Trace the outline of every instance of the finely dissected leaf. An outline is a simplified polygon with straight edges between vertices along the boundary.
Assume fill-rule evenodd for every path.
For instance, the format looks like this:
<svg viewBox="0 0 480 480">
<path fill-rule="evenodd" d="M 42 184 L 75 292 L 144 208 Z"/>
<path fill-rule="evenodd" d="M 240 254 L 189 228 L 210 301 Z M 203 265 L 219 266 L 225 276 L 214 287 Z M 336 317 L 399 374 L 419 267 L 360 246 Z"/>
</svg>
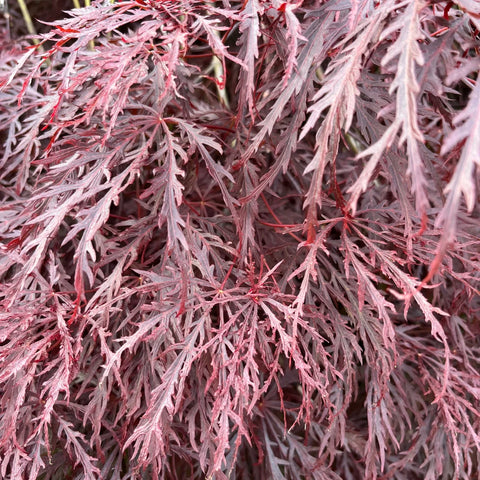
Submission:
<svg viewBox="0 0 480 480">
<path fill-rule="evenodd" d="M 183 221 L 178 210 L 178 206 L 182 203 L 183 197 L 182 193 L 183 187 L 177 176 L 184 176 L 183 170 L 179 169 L 177 164 L 176 155 L 180 157 L 182 163 L 186 163 L 187 159 L 187 154 L 174 140 L 166 124 L 163 124 L 164 128 L 165 136 L 166 149 L 164 169 L 165 173 L 159 178 L 155 180 L 155 186 L 158 188 L 161 184 L 165 184 L 164 189 L 164 197 L 159 219 L 159 228 L 166 220 L 168 223 L 168 237 L 170 245 L 180 240 L 184 248 L 189 248 L 182 229 L 185 225 L 184 219 Z"/>
<path fill-rule="evenodd" d="M 456 218 L 461 195 L 463 194 L 468 212 L 471 212 L 475 205 L 476 195 L 474 179 L 474 168 L 480 166 L 480 155 L 479 157 L 480 145 L 479 135 L 480 129 L 480 89 L 477 83 L 471 94 L 467 107 L 460 113 L 454 119 L 455 128 L 447 138 L 442 146 L 441 154 L 444 155 L 460 142 L 465 141 L 461 156 L 452 178 L 444 190 L 447 195 L 446 204 L 437 221 L 440 225 L 448 218 L 452 220 Z M 454 233 L 454 229 L 445 227 L 444 234 L 450 242 Z"/>
<path fill-rule="evenodd" d="M 61 438 L 64 434 L 66 438 L 66 451 L 73 450 L 75 457 L 82 465 L 86 480 L 87 479 L 97 479 L 100 472 L 94 463 L 94 459 L 87 454 L 80 440 L 83 440 L 82 435 L 77 431 L 72 429 L 72 425 L 60 417 L 57 418 L 59 424 L 58 435 Z"/>
<path fill-rule="evenodd" d="M 238 55 L 242 62 L 245 66 L 242 70 L 239 77 L 238 91 L 239 99 L 239 110 L 241 113 L 246 106 L 251 116 L 255 117 L 255 101 L 254 97 L 255 87 L 255 74 L 256 60 L 259 54 L 258 47 L 258 37 L 260 33 L 260 29 L 259 14 L 262 14 L 264 8 L 261 1 L 256 0 L 246 0 L 245 4 L 242 9 L 240 25 L 239 25 L 241 48 Z"/>
<path fill-rule="evenodd" d="M 314 172 L 310 188 L 308 192 L 308 219 L 315 219 L 317 205 L 321 207 L 321 194 L 324 171 L 327 163 L 335 163 L 340 139 L 338 133 L 338 128 L 342 128 L 346 133 L 350 129 L 355 107 L 355 98 L 359 93 L 356 85 L 360 72 L 360 68 L 363 57 L 372 39 L 378 35 L 380 25 L 387 11 L 383 8 L 378 9 L 373 19 L 365 23 L 364 32 L 356 32 L 356 38 L 352 44 L 340 42 L 341 53 L 331 61 L 324 75 L 323 84 L 312 99 L 316 102 L 308 110 L 312 112 L 302 131 L 300 139 L 310 130 L 323 112 L 328 108 L 328 113 L 316 135 L 316 151 L 312 160 L 305 169 L 305 173 Z"/>
<path fill-rule="evenodd" d="M 476 202 L 476 190 L 474 180 L 474 173 L 475 165 L 480 166 L 479 154 L 480 144 L 478 137 L 480 130 L 480 117 L 479 113 L 480 103 L 480 90 L 477 84 L 472 92 L 467 108 L 455 117 L 454 121 L 456 128 L 445 141 L 440 152 L 444 154 L 451 150 L 457 143 L 464 142 L 464 146 L 458 163 L 451 179 L 443 191 L 447 194 L 445 204 L 436 220 L 436 225 L 442 227 L 442 234 L 437 248 L 435 257 L 432 262 L 428 274 L 422 283 L 428 283 L 437 272 L 449 246 L 454 242 L 461 199 L 463 194 L 468 211 L 472 211 Z"/>
<path fill-rule="evenodd" d="M 394 31 L 401 27 L 398 38 L 387 51 L 382 60 L 382 65 L 387 66 L 394 58 L 399 57 L 395 77 L 389 88 L 389 94 L 396 93 L 396 113 L 395 120 L 384 133 L 379 141 L 360 154 L 358 159 L 372 154 L 367 166 L 362 173 L 362 179 L 357 181 L 349 190 L 352 194 L 350 202 L 353 213 L 355 213 L 359 194 L 367 188 L 367 182 L 384 151 L 390 147 L 396 135 L 400 130 L 399 146 L 406 142 L 409 165 L 407 172 L 412 178 L 412 191 L 416 196 L 416 210 L 422 213 L 425 209 L 428 201 L 424 190 L 426 182 L 418 143 L 425 141 L 417 123 L 417 103 L 416 98 L 419 88 L 415 75 L 415 65 L 424 65 L 424 59 L 418 44 L 419 40 L 423 39 L 419 27 L 419 13 L 423 6 L 423 0 L 410 2 L 405 10 L 387 29 L 382 32 L 381 38 L 389 36 Z"/>
</svg>

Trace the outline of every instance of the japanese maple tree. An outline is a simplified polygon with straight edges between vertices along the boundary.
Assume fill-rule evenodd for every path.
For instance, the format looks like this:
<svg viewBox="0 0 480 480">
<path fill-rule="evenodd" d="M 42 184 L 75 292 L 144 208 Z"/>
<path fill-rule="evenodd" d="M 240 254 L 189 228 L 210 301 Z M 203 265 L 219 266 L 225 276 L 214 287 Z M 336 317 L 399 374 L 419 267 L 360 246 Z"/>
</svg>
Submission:
<svg viewBox="0 0 480 480">
<path fill-rule="evenodd" d="M 11 1 L 0 34 L 0 479 L 207 479 L 423 480 L 480 478 L 480 82 L 480 3 L 474 0 L 289 0 L 96 0 L 89 6 L 65 11 L 57 21 L 39 25 L 35 44 L 26 37 L 18 5 Z M 73 8 L 69 2 L 56 2 L 64 11 Z"/>
</svg>

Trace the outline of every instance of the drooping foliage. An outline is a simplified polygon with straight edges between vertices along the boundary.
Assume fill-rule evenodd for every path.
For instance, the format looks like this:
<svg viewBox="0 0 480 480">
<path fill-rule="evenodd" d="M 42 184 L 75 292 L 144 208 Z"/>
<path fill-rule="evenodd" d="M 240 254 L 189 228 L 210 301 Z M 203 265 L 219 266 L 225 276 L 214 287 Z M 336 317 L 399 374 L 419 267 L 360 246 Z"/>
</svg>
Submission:
<svg viewBox="0 0 480 480">
<path fill-rule="evenodd" d="M 18 36 L 20 16 L 10 1 L 10 28 L 0 29 L 0 479 L 186 479 L 474 479 L 480 469 L 480 82 L 480 8 L 477 1 L 271 0 L 107 0 L 66 12 L 63 18 L 45 27 L 36 46 Z"/>
</svg>

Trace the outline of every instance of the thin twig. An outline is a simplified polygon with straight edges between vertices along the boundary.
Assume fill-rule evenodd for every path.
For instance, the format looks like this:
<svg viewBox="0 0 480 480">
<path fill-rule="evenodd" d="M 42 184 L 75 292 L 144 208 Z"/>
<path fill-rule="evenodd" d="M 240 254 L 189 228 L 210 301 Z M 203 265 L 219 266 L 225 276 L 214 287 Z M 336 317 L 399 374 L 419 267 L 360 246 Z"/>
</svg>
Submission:
<svg viewBox="0 0 480 480">
<path fill-rule="evenodd" d="M 37 45 L 41 42 L 36 38 L 35 37 L 37 34 L 36 30 L 33 23 L 27 6 L 24 0 L 17 0 L 17 2 L 19 6 L 29 34 L 33 36 L 34 38 L 32 38 L 34 44 Z"/>
<path fill-rule="evenodd" d="M 89 49 L 92 51 L 96 50 L 95 49 L 94 39 L 93 41 L 93 39 L 89 41 Z M 90 0 L 85 0 L 84 3 L 85 3 L 85 7 L 90 7 L 91 5 L 91 4 Z"/>
</svg>

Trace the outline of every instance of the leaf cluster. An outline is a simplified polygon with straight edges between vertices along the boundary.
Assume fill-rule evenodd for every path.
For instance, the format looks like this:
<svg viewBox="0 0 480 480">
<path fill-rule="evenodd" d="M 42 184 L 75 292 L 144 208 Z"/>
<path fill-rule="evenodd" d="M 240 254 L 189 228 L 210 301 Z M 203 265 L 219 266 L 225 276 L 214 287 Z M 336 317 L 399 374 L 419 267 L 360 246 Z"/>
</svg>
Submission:
<svg viewBox="0 0 480 480">
<path fill-rule="evenodd" d="M 479 5 L 473 1 L 382 0 L 127 0 L 97 1 L 88 7 L 72 10 L 43 30 L 35 47 L 0 27 L 0 456 L 0 479 L 201 479 L 474 479 L 480 469 L 480 226 L 479 215 L 480 160 Z"/>
</svg>

